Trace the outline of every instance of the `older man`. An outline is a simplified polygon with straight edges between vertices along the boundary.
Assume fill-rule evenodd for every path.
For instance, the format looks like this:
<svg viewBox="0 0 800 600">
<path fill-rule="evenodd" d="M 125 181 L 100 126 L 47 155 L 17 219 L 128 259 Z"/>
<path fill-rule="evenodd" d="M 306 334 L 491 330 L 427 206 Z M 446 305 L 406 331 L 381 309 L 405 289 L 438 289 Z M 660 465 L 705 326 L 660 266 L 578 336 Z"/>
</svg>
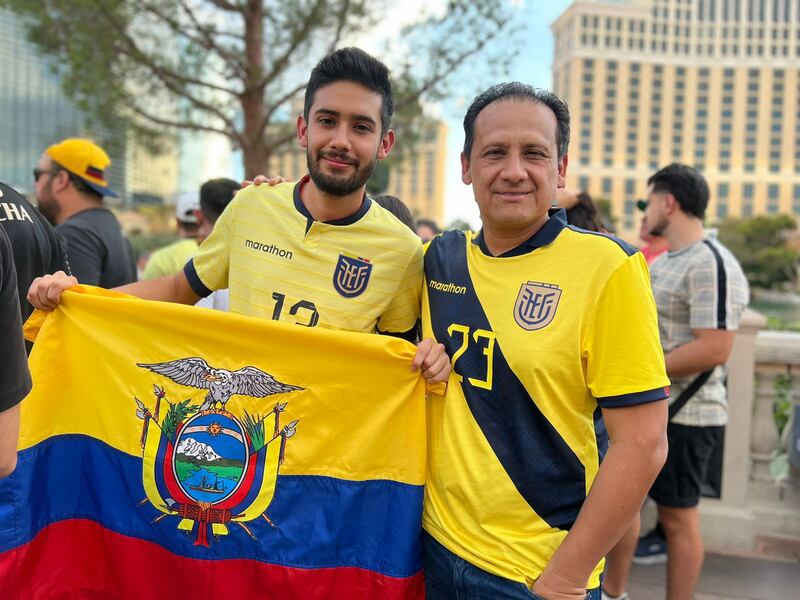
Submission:
<svg viewBox="0 0 800 600">
<path fill-rule="evenodd" d="M 429 469 L 424 514 L 427 598 L 530 598 L 532 594 L 549 600 L 598 598 L 602 558 L 632 521 L 666 457 L 667 380 L 658 335 L 656 312 L 644 257 L 619 239 L 569 227 L 563 210 L 549 210 L 566 177 L 569 116 L 566 105 L 552 93 L 514 82 L 490 88 L 473 101 L 464 119 L 465 143 L 462 155 L 462 180 L 472 186 L 484 226 L 478 235 L 450 231 L 431 241 L 425 256 L 424 334 L 444 343 L 454 362 L 446 397 L 433 397 L 429 403 Z"/>
</svg>

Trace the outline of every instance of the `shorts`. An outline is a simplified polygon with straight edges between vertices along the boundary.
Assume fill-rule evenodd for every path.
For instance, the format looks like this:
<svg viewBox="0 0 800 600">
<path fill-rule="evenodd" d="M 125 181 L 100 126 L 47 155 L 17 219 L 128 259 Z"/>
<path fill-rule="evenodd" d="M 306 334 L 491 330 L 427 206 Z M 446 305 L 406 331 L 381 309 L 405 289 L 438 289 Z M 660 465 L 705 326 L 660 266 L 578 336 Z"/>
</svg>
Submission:
<svg viewBox="0 0 800 600">
<path fill-rule="evenodd" d="M 691 426 L 669 423 L 667 429 L 669 448 L 666 462 L 648 494 L 658 505 L 674 508 L 690 508 L 698 504 L 711 461 L 717 450 L 722 446 L 725 426 Z"/>
</svg>

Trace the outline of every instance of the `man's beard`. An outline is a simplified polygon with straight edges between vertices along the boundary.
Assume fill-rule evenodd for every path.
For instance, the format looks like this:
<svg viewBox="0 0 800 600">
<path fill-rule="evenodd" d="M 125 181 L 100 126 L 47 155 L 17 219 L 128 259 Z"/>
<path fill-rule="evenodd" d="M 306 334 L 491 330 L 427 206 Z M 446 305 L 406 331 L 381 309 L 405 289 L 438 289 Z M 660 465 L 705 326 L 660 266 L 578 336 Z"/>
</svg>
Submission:
<svg viewBox="0 0 800 600">
<path fill-rule="evenodd" d="M 657 236 L 664 236 L 664 233 L 668 225 L 668 221 L 666 218 L 662 218 L 661 220 L 655 223 L 651 226 L 649 226 L 649 231 L 650 235 Z"/>
<path fill-rule="evenodd" d="M 51 182 L 48 182 L 42 191 L 42 197 L 37 197 L 37 208 L 39 211 L 47 220 L 53 226 L 57 225 L 57 217 L 61 209 L 53 197 L 51 186 Z"/>
<path fill-rule="evenodd" d="M 329 152 L 321 152 L 317 154 L 316 159 L 312 162 L 311 152 L 307 150 L 307 164 L 311 178 L 314 183 L 321 192 L 336 197 L 346 196 L 355 192 L 360 188 L 364 186 L 371 176 L 377 163 L 377 157 L 364 167 L 359 169 L 361 163 L 354 163 L 355 172 L 349 177 L 345 178 L 333 176 L 323 173 L 320 167 L 320 162 L 323 157 L 339 160 L 353 164 L 353 159 L 344 154 Z"/>
</svg>

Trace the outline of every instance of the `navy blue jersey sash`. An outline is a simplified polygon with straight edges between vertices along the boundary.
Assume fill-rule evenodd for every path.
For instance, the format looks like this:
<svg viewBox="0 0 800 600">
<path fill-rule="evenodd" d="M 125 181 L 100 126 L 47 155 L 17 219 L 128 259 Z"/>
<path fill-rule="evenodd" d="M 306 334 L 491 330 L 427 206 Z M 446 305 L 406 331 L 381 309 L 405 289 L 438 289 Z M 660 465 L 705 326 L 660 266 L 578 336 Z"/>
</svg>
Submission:
<svg viewBox="0 0 800 600">
<path fill-rule="evenodd" d="M 584 466 L 556 429 L 542 413 L 528 391 L 509 366 L 501 349 L 502 341 L 498 336 L 493 354 L 493 389 L 483 389 L 470 383 L 469 378 L 485 378 L 487 369 L 486 340 L 481 344 L 471 342 L 456 361 L 455 372 L 462 376 L 461 387 L 469 409 L 502 466 L 525 501 L 550 527 L 568 530 L 572 526 L 586 497 L 586 478 Z M 432 241 L 424 259 L 433 333 L 438 341 L 444 344 L 450 357 L 462 347 L 462 340 L 447 333 L 451 324 L 463 324 L 474 330 L 492 331 L 492 327 L 477 295 L 468 268 L 465 236 L 459 232 L 448 232 Z M 449 293 L 430 285 L 431 280 L 465 288 L 464 293 Z"/>
</svg>

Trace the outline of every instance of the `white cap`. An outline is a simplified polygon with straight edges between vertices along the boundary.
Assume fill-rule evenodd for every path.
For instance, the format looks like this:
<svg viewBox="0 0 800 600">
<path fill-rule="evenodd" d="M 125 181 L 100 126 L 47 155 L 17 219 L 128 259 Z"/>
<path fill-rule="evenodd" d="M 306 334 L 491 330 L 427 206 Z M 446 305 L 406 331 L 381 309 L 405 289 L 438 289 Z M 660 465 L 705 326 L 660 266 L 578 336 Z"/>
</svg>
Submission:
<svg viewBox="0 0 800 600">
<path fill-rule="evenodd" d="M 175 200 L 176 208 L 176 219 L 183 222 L 193 223 L 197 223 L 197 220 L 194 211 L 200 209 L 199 196 L 199 192 L 185 192 L 178 195 Z"/>
</svg>

